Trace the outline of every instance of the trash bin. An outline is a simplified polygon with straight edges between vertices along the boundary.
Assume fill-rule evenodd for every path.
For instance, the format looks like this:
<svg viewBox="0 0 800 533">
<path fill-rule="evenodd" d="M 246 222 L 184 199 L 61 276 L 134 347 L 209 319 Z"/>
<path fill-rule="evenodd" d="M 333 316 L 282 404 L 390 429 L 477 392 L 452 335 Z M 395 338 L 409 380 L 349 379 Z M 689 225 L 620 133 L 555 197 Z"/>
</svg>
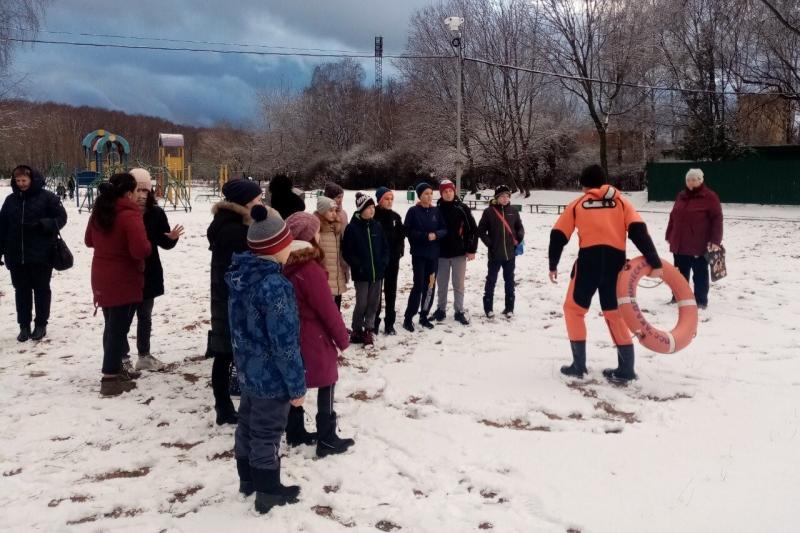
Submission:
<svg viewBox="0 0 800 533">
<path fill-rule="evenodd" d="M 481 200 L 481 194 L 480 192 L 476 192 L 475 194 L 476 200 Z"/>
<path fill-rule="evenodd" d="M 415 188 L 409 187 L 407 191 L 407 201 L 412 204 L 415 200 L 416 193 L 414 189 Z"/>
<path fill-rule="evenodd" d="M 513 204 L 513 207 L 516 211 L 521 213 L 522 209 L 522 205 L 520 204 Z"/>
</svg>

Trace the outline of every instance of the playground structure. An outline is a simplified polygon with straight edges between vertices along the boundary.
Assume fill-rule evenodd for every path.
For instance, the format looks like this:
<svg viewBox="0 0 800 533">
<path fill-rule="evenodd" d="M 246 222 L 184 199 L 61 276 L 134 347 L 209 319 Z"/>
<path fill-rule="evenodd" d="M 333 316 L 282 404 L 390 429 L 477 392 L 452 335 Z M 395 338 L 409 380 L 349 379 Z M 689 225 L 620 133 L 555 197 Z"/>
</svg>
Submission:
<svg viewBox="0 0 800 533">
<path fill-rule="evenodd" d="M 163 197 L 163 207 L 171 206 L 175 210 L 182 208 L 186 211 L 191 211 L 191 199 L 192 177 L 191 165 L 185 165 L 185 142 L 182 134 L 159 133 L 159 160 L 158 167 L 150 172 L 157 181 L 156 195 Z"/>
</svg>

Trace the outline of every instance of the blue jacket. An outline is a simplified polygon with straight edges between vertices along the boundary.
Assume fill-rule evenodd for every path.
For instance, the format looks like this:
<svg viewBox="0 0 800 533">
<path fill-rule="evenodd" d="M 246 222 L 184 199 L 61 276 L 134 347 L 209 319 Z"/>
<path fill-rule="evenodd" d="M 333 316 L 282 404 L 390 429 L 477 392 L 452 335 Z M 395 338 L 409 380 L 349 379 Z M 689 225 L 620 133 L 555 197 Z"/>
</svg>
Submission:
<svg viewBox="0 0 800 533">
<path fill-rule="evenodd" d="M 232 346 L 242 392 L 256 397 L 283 400 L 295 399 L 304 396 L 306 389 L 304 369 L 299 346 L 299 319 L 296 299 L 293 286 L 282 274 L 280 264 L 258 257 L 249 252 L 235 253 L 225 279 L 229 292 L 228 304 Z"/>
<path fill-rule="evenodd" d="M 438 259 L 440 252 L 440 242 L 447 234 L 447 229 L 445 221 L 438 207 L 433 206 L 426 208 L 418 204 L 407 210 L 404 224 L 410 245 L 411 255 L 432 259 Z M 428 233 L 435 233 L 437 238 L 431 242 L 428 238 Z"/>
<path fill-rule="evenodd" d="M 352 280 L 357 281 L 373 282 L 384 279 L 385 270 L 389 261 L 389 253 L 388 244 L 381 223 L 374 219 L 363 220 L 357 212 L 346 227 L 342 240 L 342 253 L 351 270 Z"/>
</svg>

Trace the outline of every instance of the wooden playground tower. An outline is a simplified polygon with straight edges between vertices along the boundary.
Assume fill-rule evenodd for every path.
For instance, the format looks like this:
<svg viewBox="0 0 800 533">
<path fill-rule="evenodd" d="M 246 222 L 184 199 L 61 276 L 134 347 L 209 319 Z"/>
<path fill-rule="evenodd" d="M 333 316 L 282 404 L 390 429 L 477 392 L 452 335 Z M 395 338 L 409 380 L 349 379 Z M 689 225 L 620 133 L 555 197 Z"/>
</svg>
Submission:
<svg viewBox="0 0 800 533">
<path fill-rule="evenodd" d="M 159 133 L 159 158 L 158 167 L 153 174 L 157 182 L 156 196 L 163 196 L 164 201 L 163 206 L 169 205 L 176 210 L 182 208 L 186 211 L 191 211 L 191 196 L 192 178 L 191 165 L 185 165 L 185 151 L 184 138 L 182 134 Z"/>
</svg>

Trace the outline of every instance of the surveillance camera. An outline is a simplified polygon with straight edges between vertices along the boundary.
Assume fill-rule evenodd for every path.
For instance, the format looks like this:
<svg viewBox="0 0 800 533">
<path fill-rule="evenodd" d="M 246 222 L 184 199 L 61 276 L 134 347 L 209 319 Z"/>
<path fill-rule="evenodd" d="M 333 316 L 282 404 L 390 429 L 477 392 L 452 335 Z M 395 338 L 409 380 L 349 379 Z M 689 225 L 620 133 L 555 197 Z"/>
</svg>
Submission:
<svg viewBox="0 0 800 533">
<path fill-rule="evenodd" d="M 458 32 L 461 26 L 464 22 L 464 18 L 460 17 L 447 17 L 444 21 L 447 26 L 451 32 Z"/>
</svg>

